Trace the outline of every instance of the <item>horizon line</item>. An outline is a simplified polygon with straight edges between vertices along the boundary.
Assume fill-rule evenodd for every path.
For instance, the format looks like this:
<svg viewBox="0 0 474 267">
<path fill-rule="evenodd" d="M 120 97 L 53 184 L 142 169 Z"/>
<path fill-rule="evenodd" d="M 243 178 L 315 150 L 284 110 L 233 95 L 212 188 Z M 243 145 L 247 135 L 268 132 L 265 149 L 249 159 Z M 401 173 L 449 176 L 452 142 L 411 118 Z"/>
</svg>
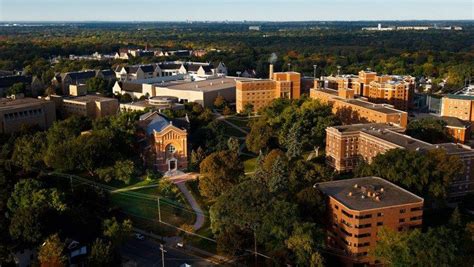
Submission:
<svg viewBox="0 0 474 267">
<path fill-rule="evenodd" d="M 280 20 L 249 20 L 245 19 L 239 20 L 194 20 L 188 19 L 190 20 L 0 20 L 0 23 L 66 23 L 64 22 L 73 23 L 102 22 L 132 22 L 136 23 L 147 22 L 182 22 L 186 23 L 193 22 L 276 22 L 280 23 L 289 22 L 398 22 L 421 21 L 451 21 L 470 22 L 474 22 L 474 19 L 442 19 L 438 20 L 428 19 L 368 19 L 346 20 Z"/>
</svg>

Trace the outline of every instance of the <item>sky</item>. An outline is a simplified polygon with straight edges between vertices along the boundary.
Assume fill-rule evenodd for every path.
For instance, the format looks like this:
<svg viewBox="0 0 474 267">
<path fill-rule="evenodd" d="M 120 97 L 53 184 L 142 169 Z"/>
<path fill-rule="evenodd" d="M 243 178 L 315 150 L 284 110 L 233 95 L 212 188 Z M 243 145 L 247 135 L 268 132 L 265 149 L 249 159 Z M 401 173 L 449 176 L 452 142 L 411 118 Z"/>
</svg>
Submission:
<svg viewBox="0 0 474 267">
<path fill-rule="evenodd" d="M 474 0 L 0 0 L 0 21 L 184 21 L 188 20 L 209 21 L 220 21 L 224 20 L 235 21 L 247 20 L 262 21 L 298 21 L 355 20 L 474 20 Z"/>
</svg>

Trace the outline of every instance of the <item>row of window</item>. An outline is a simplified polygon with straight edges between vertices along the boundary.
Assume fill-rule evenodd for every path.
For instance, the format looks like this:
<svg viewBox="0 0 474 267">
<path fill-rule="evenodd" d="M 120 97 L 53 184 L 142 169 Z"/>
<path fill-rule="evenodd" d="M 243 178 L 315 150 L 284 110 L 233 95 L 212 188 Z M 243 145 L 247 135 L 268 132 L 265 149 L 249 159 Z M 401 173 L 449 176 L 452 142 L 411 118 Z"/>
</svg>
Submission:
<svg viewBox="0 0 474 267">
<path fill-rule="evenodd" d="M 28 110 L 22 111 L 8 113 L 4 114 L 4 117 L 5 121 L 18 119 L 19 118 L 25 118 L 29 117 L 36 116 L 43 114 L 43 110 L 41 109 L 32 109 Z"/>
</svg>

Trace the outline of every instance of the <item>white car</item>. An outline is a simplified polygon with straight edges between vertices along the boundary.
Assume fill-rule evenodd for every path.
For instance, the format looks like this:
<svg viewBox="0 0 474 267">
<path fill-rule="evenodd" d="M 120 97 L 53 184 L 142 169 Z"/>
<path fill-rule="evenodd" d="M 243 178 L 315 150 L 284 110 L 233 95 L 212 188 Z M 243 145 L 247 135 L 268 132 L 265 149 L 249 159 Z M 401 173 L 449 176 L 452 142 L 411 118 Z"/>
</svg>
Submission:
<svg viewBox="0 0 474 267">
<path fill-rule="evenodd" d="M 145 239 L 144 235 L 143 235 L 139 233 L 135 233 L 134 235 L 136 239 L 140 240 L 144 240 Z"/>
<path fill-rule="evenodd" d="M 179 248 L 184 248 L 184 243 L 182 242 L 178 242 L 176 246 Z"/>
</svg>

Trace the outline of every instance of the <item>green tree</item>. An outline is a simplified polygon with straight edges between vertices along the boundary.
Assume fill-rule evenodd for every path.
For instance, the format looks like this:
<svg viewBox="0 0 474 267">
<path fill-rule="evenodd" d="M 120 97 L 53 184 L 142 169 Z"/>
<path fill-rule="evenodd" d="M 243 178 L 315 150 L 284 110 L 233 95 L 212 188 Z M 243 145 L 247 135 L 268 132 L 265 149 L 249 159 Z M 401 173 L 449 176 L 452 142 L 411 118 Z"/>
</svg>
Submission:
<svg viewBox="0 0 474 267">
<path fill-rule="evenodd" d="M 115 248 L 119 248 L 117 247 L 122 244 L 130 235 L 133 229 L 131 221 L 127 219 L 122 222 L 123 223 L 118 222 L 115 217 L 112 217 L 112 218 L 104 220 L 103 225 L 104 232 L 103 233 L 105 237 L 109 238 Z"/>
<path fill-rule="evenodd" d="M 106 94 L 110 93 L 108 81 L 100 77 L 94 77 L 86 81 L 86 83 L 87 91 L 90 93 L 96 93 Z"/>
<path fill-rule="evenodd" d="M 218 95 L 215 100 L 214 103 L 214 107 L 218 108 L 219 109 L 224 107 L 226 103 L 226 102 L 225 98 L 221 95 Z"/>
<path fill-rule="evenodd" d="M 314 253 L 318 253 L 318 249 L 324 247 L 324 231 L 320 229 L 311 223 L 302 223 L 295 226 L 292 232 L 290 237 L 286 240 L 286 244 L 288 248 L 295 254 L 296 262 L 299 266 L 306 266 L 308 262 L 311 262 L 314 254 L 315 259 L 317 257 Z M 316 264 L 322 264 L 319 260 L 314 259 Z"/>
<path fill-rule="evenodd" d="M 16 183 L 13 191 L 8 201 L 7 205 L 10 211 L 14 213 L 19 209 L 29 208 L 37 210 L 47 209 L 51 208 L 57 211 L 64 211 L 66 208 L 62 194 L 55 188 L 51 189 L 44 189 L 42 183 L 36 180 L 32 179 L 24 179 Z"/>
<path fill-rule="evenodd" d="M 443 143 L 447 142 L 452 141 L 452 139 L 446 127 L 447 124 L 442 120 L 438 119 L 430 118 L 422 118 L 422 119 L 410 121 L 407 127 L 406 133 L 411 136 L 418 139 L 431 143 Z"/>
<path fill-rule="evenodd" d="M 240 178 L 244 173 L 243 164 L 236 153 L 227 150 L 212 153 L 202 161 L 200 165 L 201 175 L 199 181 L 199 189 L 202 195 L 212 200 L 226 192 L 234 185 L 238 184 Z"/>
<path fill-rule="evenodd" d="M 97 238 L 94 242 L 91 247 L 89 256 L 88 257 L 88 266 L 97 267 L 106 266 L 110 266 L 114 265 L 114 250 L 111 242 L 105 242 L 104 240 Z"/>
<path fill-rule="evenodd" d="M 267 124 L 266 120 L 264 118 L 260 119 L 257 119 L 251 123 L 250 131 L 246 138 L 246 145 L 249 150 L 255 153 L 258 153 L 263 150 L 264 151 L 268 150 L 277 146 L 277 140 L 275 136 L 273 128 Z"/>
<path fill-rule="evenodd" d="M 44 244 L 40 246 L 38 253 L 38 259 L 41 265 L 41 266 L 54 267 L 66 266 L 67 257 L 65 256 L 64 251 L 65 244 L 61 241 L 58 234 L 55 234 L 48 237 L 44 243 Z"/>
<path fill-rule="evenodd" d="M 133 161 L 129 160 L 126 160 L 122 161 L 116 161 L 114 166 L 115 174 L 116 179 L 122 181 L 126 184 L 129 184 L 135 172 L 135 167 Z"/>
<path fill-rule="evenodd" d="M 32 179 L 24 179 L 16 183 L 7 204 L 11 216 L 11 220 L 9 228 L 9 232 L 12 238 L 29 245 L 39 242 L 44 236 L 48 234 L 49 229 L 55 222 L 50 218 L 55 214 L 63 213 L 67 207 L 61 193 L 56 188 L 45 188 L 39 181 Z"/>
<path fill-rule="evenodd" d="M 31 171 L 33 167 L 37 166 L 43 162 L 43 157 L 46 147 L 44 140 L 46 136 L 44 132 L 38 132 L 33 135 L 27 135 L 21 136 L 16 139 L 15 144 L 14 150 L 12 155 L 12 159 L 14 163 L 20 166 L 27 171 Z"/>
<path fill-rule="evenodd" d="M 459 250 L 458 237 L 454 231 L 445 227 L 429 228 L 425 234 L 418 229 L 406 232 L 397 232 L 383 227 L 378 233 L 378 240 L 373 255 L 384 263 L 393 266 L 452 266 L 456 261 Z"/>
<path fill-rule="evenodd" d="M 246 103 L 243 108 L 243 113 L 249 116 L 253 114 L 252 113 L 254 112 L 254 105 L 250 103 Z"/>
<path fill-rule="evenodd" d="M 287 165 L 283 159 L 281 158 L 283 157 L 277 157 L 273 162 L 271 169 L 271 171 L 269 174 L 268 187 L 270 192 L 272 193 L 279 194 L 283 193 L 287 190 L 289 182 L 288 177 Z"/>
<path fill-rule="evenodd" d="M 399 149 L 395 149 L 376 156 L 370 165 L 362 163 L 355 171 L 356 175 L 361 177 L 370 175 L 378 176 L 400 185 L 415 193 L 433 200 L 441 200 L 446 198 L 451 180 L 461 174 L 464 168 L 462 161 L 456 156 L 448 155 L 443 149 L 437 149 L 431 150 L 425 153 L 420 153 L 417 151 L 411 151 Z"/>
<path fill-rule="evenodd" d="M 228 144 L 228 149 L 233 152 L 238 154 L 240 149 L 240 147 L 239 140 L 235 137 L 231 137 L 228 139 L 227 146 Z"/>
<path fill-rule="evenodd" d="M 194 171 L 199 171 L 199 166 L 202 161 L 203 160 L 204 160 L 206 156 L 204 151 L 200 145 L 197 149 L 198 150 L 192 150 L 190 159 L 190 163 L 189 165 L 191 170 Z"/>
<path fill-rule="evenodd" d="M 10 95 L 14 95 L 18 94 L 25 93 L 26 87 L 24 83 L 15 83 L 7 90 L 7 94 Z"/>
<path fill-rule="evenodd" d="M 295 123 L 290 130 L 286 140 L 285 144 L 287 148 L 287 153 L 286 153 L 289 159 L 292 159 L 301 156 L 303 146 L 301 138 L 302 138 L 300 130 L 300 125 L 297 123 Z"/>
<path fill-rule="evenodd" d="M 230 108 L 226 105 L 227 106 L 224 106 L 222 113 L 224 116 L 228 116 L 232 114 L 234 112 L 230 109 L 232 108 Z"/>
</svg>

